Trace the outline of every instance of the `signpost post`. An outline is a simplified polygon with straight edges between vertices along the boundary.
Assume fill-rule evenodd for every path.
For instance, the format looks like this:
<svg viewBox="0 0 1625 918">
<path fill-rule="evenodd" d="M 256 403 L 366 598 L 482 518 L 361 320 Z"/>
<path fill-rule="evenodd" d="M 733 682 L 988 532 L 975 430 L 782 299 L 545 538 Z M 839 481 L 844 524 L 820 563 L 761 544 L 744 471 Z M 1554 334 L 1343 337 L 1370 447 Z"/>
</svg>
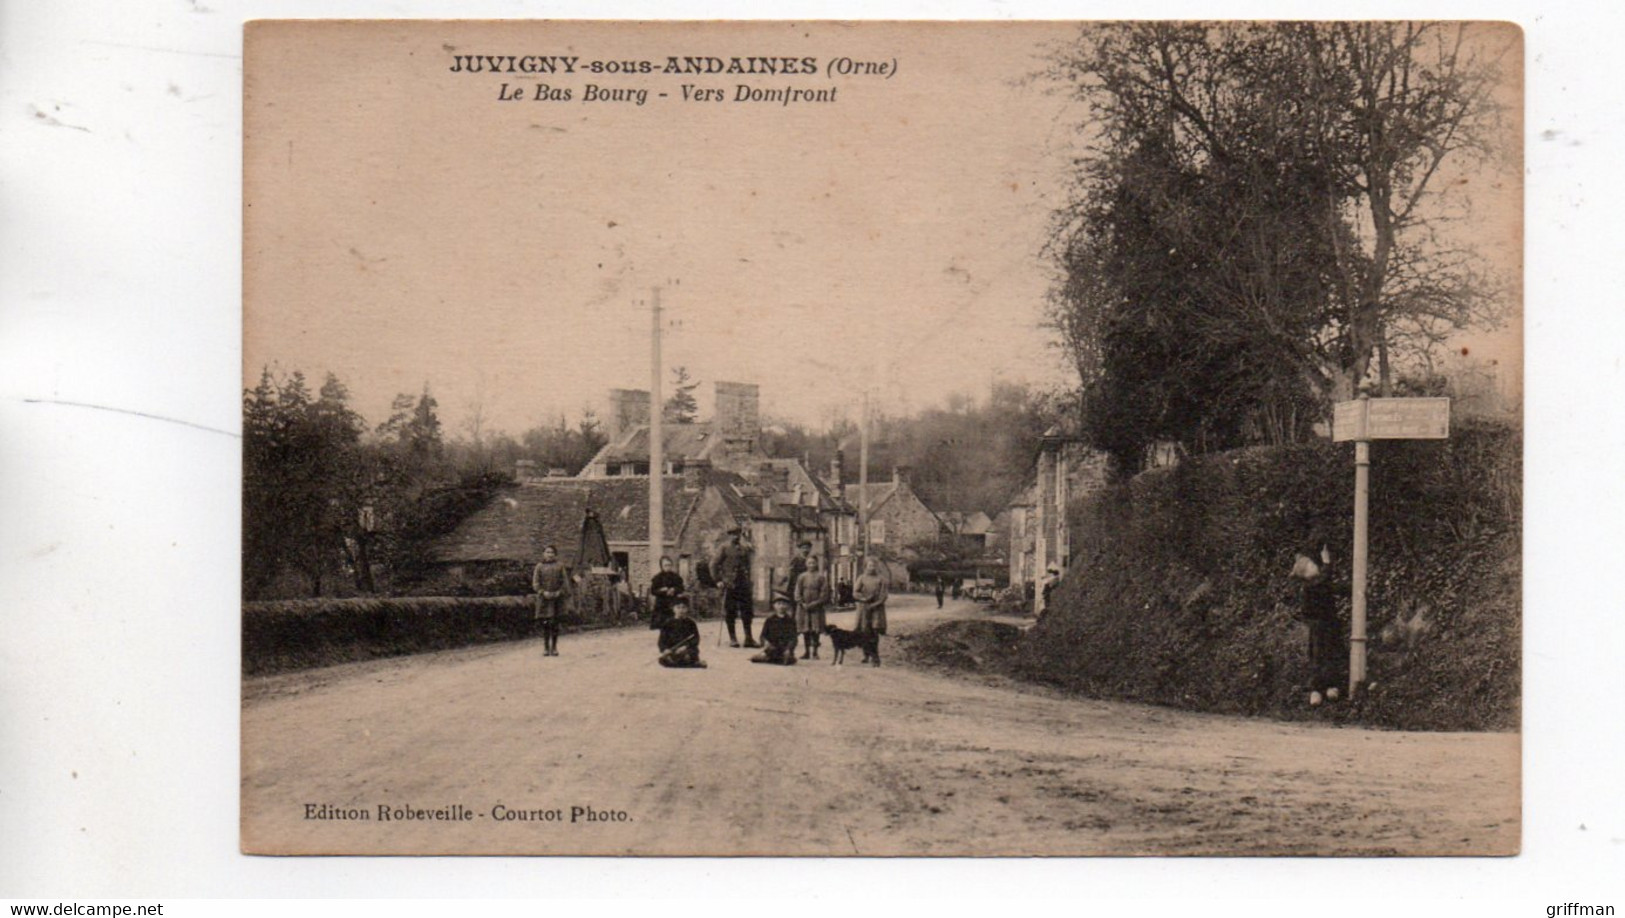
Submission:
<svg viewBox="0 0 1625 918">
<path fill-rule="evenodd" d="M 1333 442 L 1355 441 L 1355 495 L 1353 539 L 1349 690 L 1351 699 L 1366 680 L 1366 632 L 1367 618 L 1366 595 L 1368 557 L 1369 447 L 1372 439 L 1447 439 L 1449 435 L 1450 403 L 1449 398 L 1372 398 L 1363 397 L 1356 400 L 1341 402 L 1334 405 Z"/>
</svg>

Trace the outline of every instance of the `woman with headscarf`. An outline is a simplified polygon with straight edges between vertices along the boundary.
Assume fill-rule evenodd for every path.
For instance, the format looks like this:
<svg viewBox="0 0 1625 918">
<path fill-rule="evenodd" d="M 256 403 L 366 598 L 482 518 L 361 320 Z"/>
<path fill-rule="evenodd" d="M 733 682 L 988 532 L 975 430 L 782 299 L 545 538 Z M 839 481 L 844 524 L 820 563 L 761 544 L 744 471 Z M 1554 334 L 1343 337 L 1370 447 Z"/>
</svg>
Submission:
<svg viewBox="0 0 1625 918">
<path fill-rule="evenodd" d="M 878 559 L 870 557 L 866 562 L 864 571 L 854 584 L 854 597 L 858 606 L 857 622 L 855 628 L 857 632 L 884 635 L 887 629 L 885 605 L 889 594 L 887 578 L 882 572 L 881 563 Z"/>
</svg>

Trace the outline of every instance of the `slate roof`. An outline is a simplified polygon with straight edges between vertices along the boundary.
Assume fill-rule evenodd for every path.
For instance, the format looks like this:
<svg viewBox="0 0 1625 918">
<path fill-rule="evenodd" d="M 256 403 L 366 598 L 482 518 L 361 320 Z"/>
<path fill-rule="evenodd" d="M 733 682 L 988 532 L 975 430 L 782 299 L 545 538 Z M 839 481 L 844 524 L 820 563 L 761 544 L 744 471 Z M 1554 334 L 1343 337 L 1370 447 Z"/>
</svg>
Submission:
<svg viewBox="0 0 1625 918">
<path fill-rule="evenodd" d="M 600 479 L 538 479 L 507 488 L 430 547 L 430 558 L 441 563 L 508 560 L 535 561 L 547 544 L 555 545 L 563 562 L 574 565 L 579 546 L 582 521 L 589 506 L 598 514 L 608 542 L 646 542 L 648 538 L 648 477 Z M 684 491 L 682 478 L 669 476 L 663 482 L 666 538 L 674 540 L 682 523 L 698 501 L 702 491 Z"/>
<path fill-rule="evenodd" d="M 728 509 L 736 518 L 783 521 L 791 520 L 791 516 L 779 505 L 766 510 L 762 507 L 763 492 L 739 474 L 720 470 L 710 470 L 707 474 L 707 483 L 715 487 Z"/>
<path fill-rule="evenodd" d="M 872 515 L 889 500 L 894 496 L 897 490 L 897 484 L 894 480 L 883 482 L 871 482 L 867 485 L 869 501 L 868 512 Z M 860 507 L 864 493 L 864 486 L 857 484 L 846 484 L 844 488 L 844 499 L 855 509 Z"/>
<path fill-rule="evenodd" d="M 799 483 L 810 487 L 817 500 L 819 510 L 825 512 L 855 512 L 854 508 L 849 505 L 830 488 L 828 484 L 808 470 L 799 460 L 791 459 L 764 459 L 761 464 L 768 464 L 790 471 L 790 485 Z"/>
<path fill-rule="evenodd" d="M 722 438 L 716 435 L 712 422 L 686 424 L 668 423 L 662 425 L 662 438 L 664 446 L 664 458 L 668 463 L 692 460 L 709 460 Z M 615 442 L 606 444 L 588 465 L 639 461 L 649 462 L 649 426 L 643 425 L 632 429 Z"/>
</svg>

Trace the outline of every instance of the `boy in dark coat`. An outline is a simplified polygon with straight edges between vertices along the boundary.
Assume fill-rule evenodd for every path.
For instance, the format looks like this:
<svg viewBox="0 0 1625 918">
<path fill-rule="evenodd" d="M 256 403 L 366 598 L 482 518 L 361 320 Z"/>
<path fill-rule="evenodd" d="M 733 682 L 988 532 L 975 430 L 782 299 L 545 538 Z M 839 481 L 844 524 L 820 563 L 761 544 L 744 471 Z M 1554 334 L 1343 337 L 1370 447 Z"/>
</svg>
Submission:
<svg viewBox="0 0 1625 918">
<path fill-rule="evenodd" d="M 752 657 L 750 662 L 792 665 L 796 662 L 795 648 L 798 640 L 794 621 L 790 614 L 792 605 L 789 595 L 777 592 L 773 598 L 773 614 L 764 622 L 761 633 L 764 648 L 762 652 Z"/>
<path fill-rule="evenodd" d="M 658 648 L 661 652 L 658 661 L 661 666 L 672 668 L 706 668 L 707 664 L 699 659 L 699 633 L 696 623 L 688 615 L 688 599 L 681 595 L 674 597 L 670 609 L 671 617 L 661 625 L 658 641 Z"/>
</svg>

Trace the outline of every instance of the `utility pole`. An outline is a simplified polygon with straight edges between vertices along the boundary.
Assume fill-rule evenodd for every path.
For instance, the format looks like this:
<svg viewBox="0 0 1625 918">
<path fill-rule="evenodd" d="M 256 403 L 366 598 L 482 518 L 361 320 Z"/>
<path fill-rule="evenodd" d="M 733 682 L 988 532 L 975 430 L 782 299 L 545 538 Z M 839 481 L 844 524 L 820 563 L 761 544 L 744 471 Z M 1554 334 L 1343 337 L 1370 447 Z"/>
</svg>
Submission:
<svg viewBox="0 0 1625 918">
<path fill-rule="evenodd" d="M 1369 523 L 1369 493 L 1370 439 L 1363 438 L 1355 441 L 1355 489 L 1353 546 L 1351 580 L 1351 618 L 1349 692 L 1352 699 L 1366 680 L 1367 656 L 1367 583 Z"/>
<path fill-rule="evenodd" d="M 659 563 L 663 550 L 663 474 L 664 458 L 662 421 L 663 417 L 661 340 L 661 288 L 656 286 L 652 288 L 651 307 L 651 376 L 649 442 L 649 573 L 651 577 L 661 569 Z"/>
<path fill-rule="evenodd" d="M 861 550 L 859 560 L 861 572 L 867 565 L 869 546 L 868 511 L 869 503 L 868 480 L 868 460 L 870 409 L 870 394 L 866 382 L 862 402 L 862 416 L 860 420 L 860 486 L 858 508 L 859 546 Z"/>
</svg>

